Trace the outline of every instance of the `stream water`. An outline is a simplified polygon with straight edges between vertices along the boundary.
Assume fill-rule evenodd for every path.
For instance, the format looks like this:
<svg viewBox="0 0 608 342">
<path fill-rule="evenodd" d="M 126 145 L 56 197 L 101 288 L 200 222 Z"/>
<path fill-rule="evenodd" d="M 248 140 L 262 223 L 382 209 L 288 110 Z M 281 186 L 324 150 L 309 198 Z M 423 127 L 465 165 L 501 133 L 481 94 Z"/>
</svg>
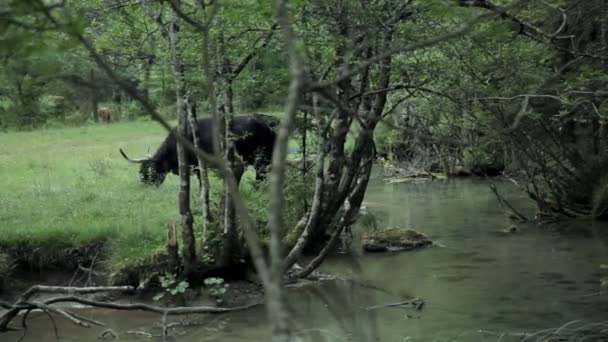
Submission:
<svg viewBox="0 0 608 342">
<path fill-rule="evenodd" d="M 608 321 L 608 295 L 600 293 L 601 263 L 608 263 L 608 226 L 591 222 L 563 223 L 558 226 L 523 225 L 518 233 L 506 234 L 501 231 L 512 226 L 485 181 L 472 180 L 418 181 L 400 184 L 387 184 L 375 179 L 370 185 L 364 205 L 377 216 L 379 226 L 411 227 L 429 236 L 438 245 L 423 250 L 390 254 L 355 254 L 334 256 L 323 265 L 322 271 L 338 274 L 356 281 L 336 280 L 309 286 L 290 288 L 288 294 L 295 329 L 302 341 L 520 341 L 520 334 L 558 327 L 575 320 L 586 322 Z M 268 341 L 270 336 L 264 307 L 226 315 L 171 318 L 170 322 L 196 320 L 200 324 L 191 327 L 181 326 L 171 330 L 169 341 Z M 147 332 L 157 336 L 160 332 L 158 316 L 144 313 L 96 310 L 82 310 L 81 314 L 107 323 L 109 327 L 81 328 L 56 317 L 60 341 L 96 341 L 103 330 L 111 327 L 123 341 L 146 341 L 163 339 L 127 331 Z M 23 341 L 54 341 L 52 322 L 43 314 L 35 314 L 28 320 L 29 330 Z M 532 203 L 506 183 L 501 183 L 498 188 L 518 208 L 530 216 L 534 212 Z M 426 302 L 420 311 L 407 306 L 377 307 L 414 298 L 421 297 Z M 15 341 L 22 336 L 21 332 L 0 335 L 1 341 Z"/>
</svg>

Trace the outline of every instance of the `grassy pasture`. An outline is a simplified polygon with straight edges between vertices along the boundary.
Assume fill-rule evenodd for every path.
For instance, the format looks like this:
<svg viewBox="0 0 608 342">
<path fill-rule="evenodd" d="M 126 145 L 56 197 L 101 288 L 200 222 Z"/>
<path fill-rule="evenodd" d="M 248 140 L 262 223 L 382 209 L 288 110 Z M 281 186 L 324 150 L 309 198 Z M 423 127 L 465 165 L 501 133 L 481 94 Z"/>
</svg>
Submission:
<svg viewBox="0 0 608 342">
<path fill-rule="evenodd" d="M 178 184 L 176 176 L 168 175 L 163 185 L 157 189 L 142 185 L 138 178 L 138 166 L 126 162 L 118 152 L 119 147 L 134 157 L 144 155 L 149 149 L 153 151 L 162 141 L 166 133 L 158 124 L 148 121 L 137 121 L 43 130 L 28 132 L 0 133 L 0 258 L 4 254 L 22 267 L 41 269 L 51 266 L 64 267 L 84 253 L 94 253 L 94 247 L 102 245 L 110 248 L 104 252 L 108 269 L 119 269 L 153 254 L 164 245 L 166 223 L 178 221 L 176 199 Z M 193 176 L 193 198 L 198 192 L 198 186 Z"/>
<path fill-rule="evenodd" d="M 122 148 L 132 157 L 139 157 L 155 150 L 166 136 L 166 131 L 153 121 L 134 121 L 109 124 L 94 124 L 78 127 L 55 128 L 26 132 L 0 133 L 0 288 L 10 272 L 10 265 L 17 265 L 20 269 L 41 270 L 52 268 L 72 269 L 79 262 L 93 259 L 104 262 L 106 270 L 114 271 L 135 267 L 144 263 L 154 263 L 152 256 L 165 249 L 166 223 L 179 222 L 177 202 L 178 177 L 170 174 L 159 188 L 142 185 L 139 180 L 138 167 L 124 160 L 117 149 Z M 244 175 L 240 189 L 254 221 L 263 235 L 269 202 L 267 183 L 256 185 L 252 168 Z M 295 174 L 296 170 L 288 168 L 289 176 L 285 187 L 286 203 L 285 220 L 289 228 L 301 217 L 303 198 L 311 189 L 312 178 L 306 181 Z M 202 229 L 198 226 L 200 210 L 196 178 L 192 177 L 192 208 L 195 215 L 195 230 L 201 242 Z M 220 181 L 211 173 L 212 200 L 217 203 L 221 189 Z M 295 137 L 290 145 L 298 145 Z"/>
</svg>

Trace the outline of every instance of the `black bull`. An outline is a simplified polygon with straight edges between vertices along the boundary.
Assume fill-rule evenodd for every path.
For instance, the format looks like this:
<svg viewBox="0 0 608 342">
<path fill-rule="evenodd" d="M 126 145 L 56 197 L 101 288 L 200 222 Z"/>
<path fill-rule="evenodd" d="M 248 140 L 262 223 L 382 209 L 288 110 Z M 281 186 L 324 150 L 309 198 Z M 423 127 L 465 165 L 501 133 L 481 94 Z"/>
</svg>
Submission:
<svg viewBox="0 0 608 342">
<path fill-rule="evenodd" d="M 273 129 L 279 121 L 272 116 L 261 114 L 252 115 L 236 116 L 229 124 L 230 131 L 234 136 L 234 144 L 236 153 L 249 165 L 253 165 L 256 170 L 256 179 L 260 180 L 265 177 L 266 169 L 271 161 L 276 135 Z M 178 175 L 177 145 L 174 128 L 157 150 L 154 155 L 139 159 L 130 159 L 120 148 L 120 152 L 127 161 L 141 164 L 140 171 L 141 181 L 147 184 L 159 186 L 164 180 L 168 172 Z M 210 117 L 197 119 L 199 143 L 201 149 L 208 153 L 213 153 L 213 141 L 212 137 L 213 121 Z M 187 150 L 187 161 L 190 166 L 198 167 L 198 162 L 195 154 Z M 193 139 L 190 129 L 186 137 L 191 143 Z"/>
</svg>

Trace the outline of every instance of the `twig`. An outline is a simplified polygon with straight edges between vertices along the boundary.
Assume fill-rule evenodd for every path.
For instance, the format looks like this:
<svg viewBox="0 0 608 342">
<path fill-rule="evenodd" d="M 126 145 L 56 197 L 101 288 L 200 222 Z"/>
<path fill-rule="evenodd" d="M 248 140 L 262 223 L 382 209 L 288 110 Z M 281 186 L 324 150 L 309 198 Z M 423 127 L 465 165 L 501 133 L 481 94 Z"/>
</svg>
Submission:
<svg viewBox="0 0 608 342">
<path fill-rule="evenodd" d="M 426 302 L 422 299 L 418 297 L 410 300 L 400 301 L 400 302 L 371 306 L 366 308 L 368 311 L 382 308 L 393 307 L 398 307 L 411 306 L 417 310 L 421 310 L 425 303 Z"/>
<path fill-rule="evenodd" d="M 106 324 L 102 322 L 86 317 L 83 316 L 79 314 L 77 314 L 73 312 L 68 312 L 66 311 L 68 314 L 80 320 L 90 323 L 94 325 L 101 326 L 106 326 Z"/>
<path fill-rule="evenodd" d="M 76 293 L 81 294 L 88 294 L 102 292 L 126 292 L 135 290 L 130 286 L 119 286 L 97 287 L 86 287 L 82 288 L 74 287 L 50 286 L 36 285 L 31 287 L 20 296 L 4 315 L 0 316 L 0 332 L 6 331 L 8 329 L 8 325 L 17 315 L 21 310 L 31 310 L 33 305 L 27 303 L 32 296 L 38 293 L 57 293 L 66 294 L 64 293 L 72 294 Z M 50 304 L 47 300 L 42 304 Z"/>
<path fill-rule="evenodd" d="M 89 286 L 93 285 L 92 284 L 92 274 L 94 274 L 93 268 L 98 256 L 99 252 L 99 250 L 98 249 L 92 259 L 89 270 L 88 275 L 87 283 L 84 285 Z"/>
<path fill-rule="evenodd" d="M 149 338 L 155 337 L 150 333 L 149 333 L 141 331 L 130 330 L 125 333 L 137 336 L 141 336 Z"/>
<path fill-rule="evenodd" d="M 54 297 L 43 302 L 45 305 L 63 302 L 69 302 L 82 304 L 91 306 L 111 309 L 131 311 L 136 310 L 165 314 L 169 316 L 177 315 L 198 314 L 206 313 L 211 314 L 219 314 L 248 309 L 260 305 L 260 303 L 255 303 L 242 306 L 228 308 L 220 307 L 209 307 L 205 306 L 191 307 L 178 307 L 168 308 L 140 303 L 115 303 L 98 301 L 76 296 L 63 296 L 59 297 Z"/>
<path fill-rule="evenodd" d="M 517 210 L 505 199 L 499 193 L 495 185 L 493 183 L 489 185 L 489 186 L 497 198 L 500 204 L 510 211 L 523 222 L 525 222 L 529 221 L 529 219 Z"/>
<path fill-rule="evenodd" d="M 7 325 L 16 315 L 9 315 L 13 310 L 17 313 L 24 310 L 40 309 L 46 312 L 53 312 L 67 319 L 76 325 L 87 328 L 90 327 L 89 323 L 105 327 L 104 323 L 77 315 L 71 313 L 51 306 L 52 304 L 69 302 L 98 307 L 119 310 L 136 310 L 159 313 L 163 315 L 163 326 L 166 326 L 166 317 L 172 315 L 203 314 L 201 313 L 218 314 L 248 309 L 260 305 L 260 303 L 255 303 L 247 305 L 229 308 L 198 306 L 200 307 L 181 307 L 167 308 L 139 303 L 131 303 L 127 304 L 106 302 L 98 301 L 72 295 L 70 296 L 60 296 L 41 301 L 20 302 L 14 305 L 11 311 L 10 311 L 2 317 L 2 322 L 6 321 Z M 22 325 L 25 326 L 25 317 Z"/>
<path fill-rule="evenodd" d="M 53 326 L 54 336 L 57 341 L 59 341 L 58 327 L 54 318 L 48 311 L 49 310 L 42 309 L 43 312 L 47 315 L 51 322 Z M 22 320 L 22 326 L 24 330 L 24 332 L 18 342 L 19 342 L 23 339 L 24 339 L 27 333 L 27 329 L 26 320 L 29 314 L 32 310 L 33 309 L 29 309 L 23 317 Z"/>
<path fill-rule="evenodd" d="M 47 311 L 55 313 L 65 318 L 75 324 L 82 327 L 89 328 L 90 326 L 89 324 L 73 316 L 64 310 L 52 307 L 42 302 L 36 301 L 32 301 L 25 304 Z"/>
<path fill-rule="evenodd" d="M 317 91 L 323 88 L 330 87 L 351 77 L 362 72 L 367 66 L 372 65 L 389 56 L 399 53 L 407 52 L 410 53 L 414 51 L 437 45 L 444 42 L 460 37 L 472 31 L 476 24 L 477 24 L 486 18 L 495 16 L 496 14 L 492 13 L 492 14 L 485 13 L 476 16 L 466 22 L 459 28 L 453 31 L 421 42 L 417 42 L 404 46 L 397 46 L 363 61 L 353 68 L 343 73 L 337 78 L 333 80 L 316 84 L 311 84 L 310 90 Z"/>
<path fill-rule="evenodd" d="M 100 277 L 104 277 L 109 275 L 108 274 L 107 272 L 96 271 L 91 267 L 86 267 L 79 264 L 78 267 L 78 269 L 89 274 L 89 282 L 90 280 L 90 276 L 92 275 Z"/>
<path fill-rule="evenodd" d="M 111 329 L 106 329 L 100 334 L 98 338 L 102 339 L 109 335 L 111 337 L 114 339 L 118 339 L 118 335 Z"/>
</svg>

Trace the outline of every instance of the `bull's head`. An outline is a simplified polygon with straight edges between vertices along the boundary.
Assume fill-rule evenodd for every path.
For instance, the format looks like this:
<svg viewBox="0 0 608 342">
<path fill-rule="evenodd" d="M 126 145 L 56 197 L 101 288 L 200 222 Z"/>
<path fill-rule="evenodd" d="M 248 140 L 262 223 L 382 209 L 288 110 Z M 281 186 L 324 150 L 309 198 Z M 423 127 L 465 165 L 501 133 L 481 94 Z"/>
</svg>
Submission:
<svg viewBox="0 0 608 342">
<path fill-rule="evenodd" d="M 119 149 L 123 157 L 128 161 L 132 163 L 141 164 L 139 173 L 141 181 L 146 184 L 158 186 L 162 184 L 164 180 L 167 173 L 166 171 L 163 171 L 159 164 L 150 156 L 144 158 L 136 159 L 132 159 L 127 156 L 122 149 Z"/>
</svg>

